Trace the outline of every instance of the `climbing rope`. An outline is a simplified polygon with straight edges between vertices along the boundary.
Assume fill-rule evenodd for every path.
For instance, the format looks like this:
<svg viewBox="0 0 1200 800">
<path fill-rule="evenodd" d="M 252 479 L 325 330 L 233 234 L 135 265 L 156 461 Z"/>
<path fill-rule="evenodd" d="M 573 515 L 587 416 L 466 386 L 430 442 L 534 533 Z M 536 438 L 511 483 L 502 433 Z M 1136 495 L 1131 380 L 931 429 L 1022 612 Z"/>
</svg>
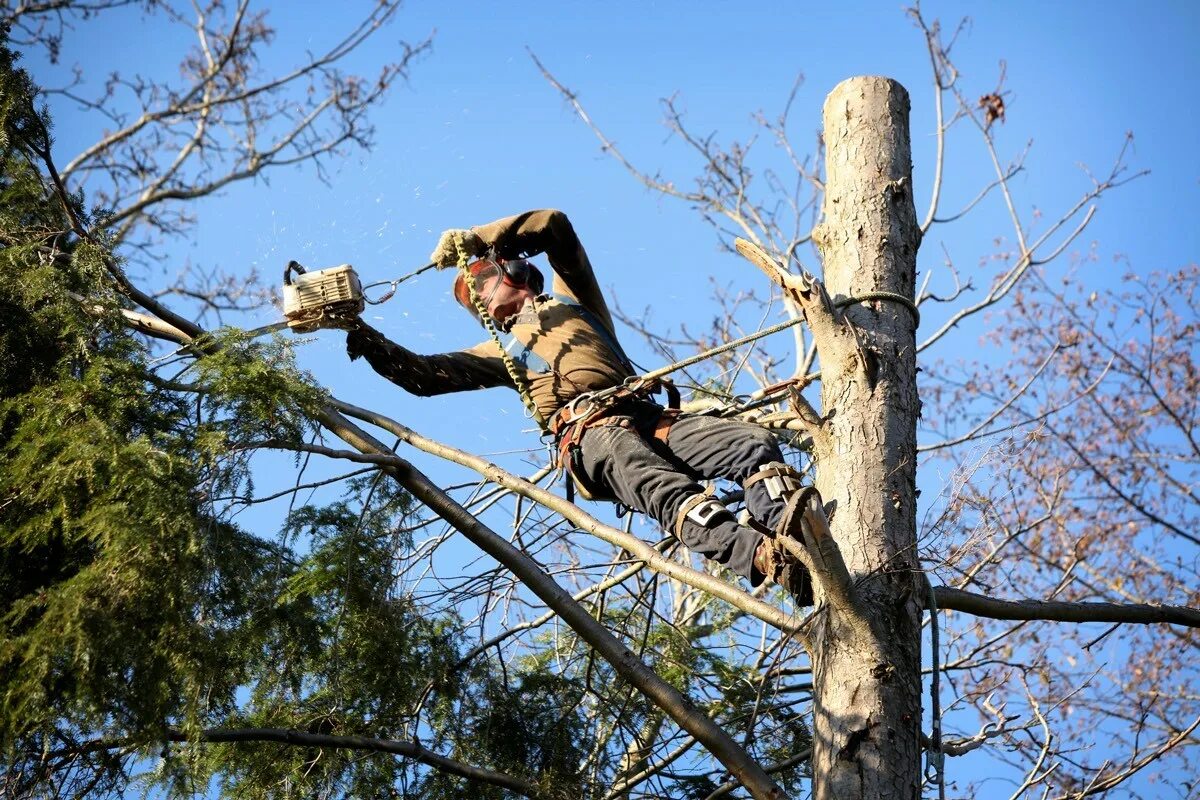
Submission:
<svg viewBox="0 0 1200 800">
<path fill-rule="evenodd" d="M 741 338 L 707 350 L 652 371 L 640 377 L 640 381 L 652 381 L 699 362 L 789 328 L 804 321 L 804 317 L 798 317 L 777 324 Z M 881 291 L 868 293 L 858 296 L 846 298 L 833 303 L 839 309 L 855 304 L 877 300 L 889 300 L 899 302 L 911 311 L 917 326 L 919 326 L 920 316 L 917 306 L 911 299 L 899 294 Z"/>
<path fill-rule="evenodd" d="M 470 256 L 464 242 L 464 234 L 456 231 L 454 240 L 458 256 L 457 266 L 462 275 L 472 304 L 479 315 L 481 321 L 490 335 L 498 350 L 506 371 L 513 383 L 530 415 L 544 431 L 546 422 L 533 400 L 528 383 L 524 375 L 514 362 L 504 346 L 494 322 L 477 290 L 475 279 L 469 269 Z"/>
<path fill-rule="evenodd" d="M 652 381 L 694 364 L 794 326 L 805 320 L 802 316 L 782 322 L 741 338 L 710 349 L 678 361 L 647 373 L 638 379 L 642 381 Z"/>
<path fill-rule="evenodd" d="M 927 780 L 937 785 L 940 800 L 945 800 L 944 754 L 942 750 L 942 738 L 940 696 L 940 674 L 938 609 L 934 589 L 926 574 L 922 576 L 927 592 L 931 634 L 931 667 L 932 671 L 931 684 L 931 728 L 930 747 L 927 753 L 925 776 Z"/>
<path fill-rule="evenodd" d="M 709 349 L 669 364 L 640 376 L 634 376 L 626 380 L 623 385 L 599 391 L 592 395 L 593 399 L 602 400 L 623 389 L 640 386 L 655 381 L 679 370 L 792 327 L 804 321 L 805 317 L 798 317 L 774 325 L 743 337 Z M 882 300 L 898 302 L 908 308 L 914 318 L 915 326 L 919 327 L 920 321 L 919 309 L 911 299 L 897 293 L 878 291 L 842 299 L 833 303 L 836 308 L 842 308 L 859 303 Z"/>
<path fill-rule="evenodd" d="M 458 254 L 457 268 L 462 272 L 471 301 L 499 351 L 505 368 L 533 419 L 544 429 L 545 422 L 531 396 L 527 380 L 504 347 L 494 323 L 477 291 L 474 277 L 470 273 L 468 267 L 470 255 L 464 245 L 463 235 L 459 234 L 455 240 Z M 629 378 L 621 385 L 597 392 L 592 395 L 593 400 L 602 400 L 624 389 L 643 386 L 687 367 L 792 327 L 804 321 L 804 317 L 797 317 L 677 361 L 642 375 Z M 920 310 L 913 300 L 899 293 L 876 291 L 834 301 L 834 307 L 840 309 L 856 304 L 875 301 L 890 301 L 903 305 L 913 316 L 915 328 L 920 326 Z M 429 270 L 437 268 L 437 264 L 431 263 L 393 280 L 378 281 L 363 287 L 364 290 L 388 284 L 391 288 L 377 300 L 364 299 L 368 304 L 379 305 L 391 299 L 400 284 Z"/>
<path fill-rule="evenodd" d="M 875 291 L 847 298 L 834 302 L 834 306 L 839 309 L 859 303 L 884 300 L 899 303 L 910 312 L 914 320 L 914 328 L 920 328 L 920 312 L 916 303 L 910 298 L 902 294 L 884 291 Z"/>
</svg>

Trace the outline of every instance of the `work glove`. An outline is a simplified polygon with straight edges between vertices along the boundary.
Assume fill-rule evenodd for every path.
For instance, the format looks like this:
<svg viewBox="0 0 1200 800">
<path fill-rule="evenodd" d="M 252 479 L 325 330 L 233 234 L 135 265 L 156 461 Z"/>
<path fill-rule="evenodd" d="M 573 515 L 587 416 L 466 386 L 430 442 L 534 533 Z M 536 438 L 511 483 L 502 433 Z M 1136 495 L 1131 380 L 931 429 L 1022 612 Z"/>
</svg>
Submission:
<svg viewBox="0 0 1200 800">
<path fill-rule="evenodd" d="M 372 350 L 374 344 L 371 329 L 364 327 L 357 326 L 347 331 L 346 348 L 347 354 L 352 361 L 364 356 L 368 351 Z"/>
<path fill-rule="evenodd" d="M 374 365 L 390 358 L 398 351 L 408 352 L 401 347 L 390 341 L 381 333 L 364 322 L 347 332 L 346 347 L 347 354 L 352 361 L 365 356 Z"/>
<path fill-rule="evenodd" d="M 469 229 L 450 229 L 442 233 L 436 248 L 431 254 L 430 261 L 440 268 L 457 267 L 460 257 L 460 253 L 464 252 L 468 259 L 473 259 L 485 253 L 487 249 L 486 243 L 473 231 Z"/>
</svg>

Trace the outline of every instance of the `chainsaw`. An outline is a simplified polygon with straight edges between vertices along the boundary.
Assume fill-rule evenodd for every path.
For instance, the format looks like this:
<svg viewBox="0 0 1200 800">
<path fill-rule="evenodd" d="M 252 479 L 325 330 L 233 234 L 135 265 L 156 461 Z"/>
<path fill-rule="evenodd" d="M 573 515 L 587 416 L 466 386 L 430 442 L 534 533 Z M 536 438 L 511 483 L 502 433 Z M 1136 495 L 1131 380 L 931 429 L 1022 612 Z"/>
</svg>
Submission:
<svg viewBox="0 0 1200 800">
<path fill-rule="evenodd" d="M 361 282 L 351 265 L 345 264 L 321 270 L 308 271 L 293 259 L 288 264 L 284 272 L 283 303 L 287 326 L 297 333 L 306 333 L 333 326 L 333 320 L 354 317 L 362 313 L 365 308 L 365 299 Z"/>
</svg>

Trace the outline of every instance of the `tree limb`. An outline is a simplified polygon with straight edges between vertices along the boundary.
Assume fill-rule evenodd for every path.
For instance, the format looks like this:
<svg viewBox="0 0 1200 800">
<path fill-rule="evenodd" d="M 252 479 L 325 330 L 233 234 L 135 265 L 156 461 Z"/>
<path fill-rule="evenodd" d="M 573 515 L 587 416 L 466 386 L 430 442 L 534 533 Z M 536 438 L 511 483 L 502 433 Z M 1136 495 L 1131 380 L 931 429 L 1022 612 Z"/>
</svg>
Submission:
<svg viewBox="0 0 1200 800">
<path fill-rule="evenodd" d="M 497 484 L 529 498 L 559 514 L 580 529 L 625 550 L 654 570 L 719 598 L 786 633 L 800 634 L 804 623 L 771 605 L 752 597 L 724 580 L 698 571 L 667 557 L 636 536 L 604 524 L 577 506 L 479 457 L 428 439 L 395 421 L 376 413 L 335 400 L 331 403 L 338 411 L 376 424 L 412 446 L 470 468 Z M 304 444 L 300 449 L 329 456 L 370 463 L 386 464 L 396 457 L 390 453 L 364 455 Z"/>
<path fill-rule="evenodd" d="M 933 588 L 939 609 L 960 611 L 982 617 L 1011 620 L 1037 620 L 1071 622 L 1097 622 L 1151 624 L 1160 623 L 1175 624 L 1200 629 L 1200 609 L 1182 606 L 1164 606 L 1160 605 L 1028 600 L 1015 601 L 997 599 L 945 586 L 938 586 Z"/>
<path fill-rule="evenodd" d="M 214 728 L 200 731 L 194 735 L 170 728 L 162 738 L 167 741 L 181 743 L 197 741 L 208 743 L 233 743 L 272 742 L 293 746 L 378 752 L 403 756 L 433 767 L 441 771 L 468 779 L 501 787 L 530 798 L 546 798 L 545 792 L 535 784 L 507 774 L 468 764 L 439 754 L 414 742 L 355 735 L 334 735 L 311 733 L 285 728 Z M 124 748 L 134 744 L 128 740 L 103 740 L 86 743 L 63 753 L 79 753 Z"/>
<path fill-rule="evenodd" d="M 383 444 L 355 425 L 331 406 L 327 406 L 314 416 L 326 428 L 369 458 L 386 458 L 388 465 L 385 469 L 410 493 L 437 513 L 475 545 L 495 559 L 552 609 L 625 680 L 666 713 L 683 729 L 690 733 L 758 798 L 783 798 L 782 792 L 755 760 L 726 732 L 682 694 L 659 676 L 578 603 L 531 558 L 472 515 L 408 462 L 392 454 Z"/>
</svg>

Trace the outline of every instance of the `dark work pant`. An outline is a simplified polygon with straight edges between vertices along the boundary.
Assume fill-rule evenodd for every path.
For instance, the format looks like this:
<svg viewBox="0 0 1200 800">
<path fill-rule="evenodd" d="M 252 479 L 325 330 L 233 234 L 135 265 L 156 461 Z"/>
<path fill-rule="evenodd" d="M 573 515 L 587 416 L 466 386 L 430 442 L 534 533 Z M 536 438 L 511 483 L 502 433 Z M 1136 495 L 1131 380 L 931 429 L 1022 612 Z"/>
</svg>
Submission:
<svg viewBox="0 0 1200 800">
<path fill-rule="evenodd" d="M 653 428 L 661 409 L 653 404 L 643 404 L 623 415 L 635 429 L 611 424 L 592 427 L 584 432 L 580 444 L 585 480 L 610 491 L 621 503 L 651 516 L 671 533 L 680 506 L 688 497 L 704 491 L 698 480 L 721 478 L 740 483 L 767 463 L 783 461 L 775 436 L 758 426 L 738 421 L 695 415 L 683 415 L 672 424 L 666 445 L 653 438 Z M 758 585 L 765 577 L 752 568 L 754 555 L 761 533 L 737 523 L 732 513 L 716 517 L 706 527 L 686 519 L 682 527 L 682 542 L 693 551 L 723 564 Z M 758 481 L 747 491 L 746 504 L 751 515 L 759 522 L 773 529 L 781 516 L 785 500 L 771 501 L 764 482 Z"/>
</svg>

